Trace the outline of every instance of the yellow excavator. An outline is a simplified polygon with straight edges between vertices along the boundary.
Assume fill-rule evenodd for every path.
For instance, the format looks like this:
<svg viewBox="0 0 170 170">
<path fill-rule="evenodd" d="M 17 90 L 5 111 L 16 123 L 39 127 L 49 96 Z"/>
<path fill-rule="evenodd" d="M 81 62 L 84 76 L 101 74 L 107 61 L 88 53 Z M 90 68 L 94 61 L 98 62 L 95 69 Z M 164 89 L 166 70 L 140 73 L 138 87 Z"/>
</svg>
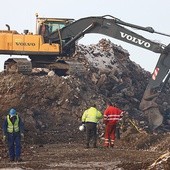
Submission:
<svg viewBox="0 0 170 170">
<path fill-rule="evenodd" d="M 140 35 L 131 31 L 127 27 L 133 28 L 151 33 L 155 33 L 170 37 L 170 35 L 163 33 L 157 32 L 151 27 L 144 27 L 125 22 L 119 19 L 109 15 L 92 17 L 88 17 L 77 20 L 65 18 L 41 18 L 36 14 L 36 34 L 31 33 L 27 30 L 24 31 L 24 33 L 19 33 L 15 30 L 11 30 L 9 25 L 6 25 L 8 29 L 6 30 L 0 30 L 0 54 L 15 55 L 24 55 L 29 56 L 30 60 L 23 58 L 11 58 L 4 62 L 4 72 L 17 72 L 27 74 L 31 72 L 33 67 L 34 68 L 38 67 L 43 68 L 48 68 L 55 71 L 60 70 L 68 71 L 70 65 L 62 60 L 66 57 L 70 57 L 74 54 L 75 50 L 76 42 L 86 34 L 91 33 L 96 33 L 106 35 L 131 44 L 160 54 L 160 56 L 154 71 L 145 92 L 139 107 L 148 115 L 148 117 L 151 131 L 158 127 L 162 124 L 163 118 L 159 111 L 157 103 L 155 101 L 159 93 L 168 81 L 170 76 L 170 45 L 166 45 L 149 40 Z"/>
</svg>

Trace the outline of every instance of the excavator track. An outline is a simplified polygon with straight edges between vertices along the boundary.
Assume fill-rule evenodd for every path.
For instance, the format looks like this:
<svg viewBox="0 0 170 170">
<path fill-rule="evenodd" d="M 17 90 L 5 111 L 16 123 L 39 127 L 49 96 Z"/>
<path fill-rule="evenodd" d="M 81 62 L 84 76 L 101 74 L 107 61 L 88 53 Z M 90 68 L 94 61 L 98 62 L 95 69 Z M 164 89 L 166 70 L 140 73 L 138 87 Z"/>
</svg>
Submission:
<svg viewBox="0 0 170 170">
<path fill-rule="evenodd" d="M 77 74 L 81 74 L 85 72 L 86 70 L 83 64 L 79 62 L 75 61 L 67 61 L 65 62 L 69 65 L 69 69 L 67 73 L 71 75 Z"/>
<path fill-rule="evenodd" d="M 79 62 L 75 61 L 68 61 L 60 60 L 54 63 L 30 63 L 32 62 L 25 58 L 11 58 L 7 60 L 6 59 L 4 66 L 4 72 L 7 73 L 21 73 L 25 75 L 28 75 L 32 73 L 32 68 L 48 68 L 49 70 L 53 70 L 56 74 L 60 76 L 69 75 L 82 74 L 80 73 L 85 72 L 85 68 L 83 64 Z"/>
<path fill-rule="evenodd" d="M 11 58 L 7 60 L 6 60 L 4 64 L 4 72 L 7 73 L 18 73 L 27 74 L 31 74 L 32 70 L 32 65 L 30 61 L 25 58 Z"/>
<path fill-rule="evenodd" d="M 48 68 L 49 70 L 53 70 L 58 76 L 62 76 L 71 75 L 80 74 L 84 72 L 85 72 L 85 68 L 83 64 L 77 61 L 73 60 L 57 60 L 59 61 L 49 63 L 47 62 L 35 62 L 37 63 L 33 62 L 32 64 L 34 69 L 35 68 Z"/>
</svg>

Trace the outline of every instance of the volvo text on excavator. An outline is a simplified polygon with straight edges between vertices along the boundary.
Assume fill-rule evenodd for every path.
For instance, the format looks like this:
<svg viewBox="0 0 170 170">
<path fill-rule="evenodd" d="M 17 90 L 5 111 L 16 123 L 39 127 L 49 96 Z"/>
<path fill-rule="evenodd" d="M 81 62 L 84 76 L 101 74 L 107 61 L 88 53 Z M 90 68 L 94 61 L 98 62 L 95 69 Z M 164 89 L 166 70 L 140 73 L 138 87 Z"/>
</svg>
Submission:
<svg viewBox="0 0 170 170">
<path fill-rule="evenodd" d="M 29 57 L 30 61 L 24 58 L 11 58 L 6 61 L 5 60 L 4 69 L 5 72 L 19 72 L 25 74 L 31 73 L 32 68 L 38 67 L 51 69 L 55 71 L 62 69 L 66 72 L 69 68 L 69 65 L 61 60 L 60 59 L 65 57 L 69 57 L 73 55 L 75 51 L 76 42 L 86 34 L 90 33 L 94 33 L 103 34 L 114 38 L 134 45 L 156 53 L 160 53 L 160 56 L 151 78 L 142 98 L 140 105 L 140 109 L 147 114 L 151 131 L 158 127 L 162 124 L 163 117 L 159 111 L 158 105 L 155 100 L 165 83 L 168 82 L 170 75 L 170 44 L 166 46 L 166 45 L 155 42 L 145 38 L 144 37 L 133 32 L 126 27 L 128 27 L 149 32 L 150 33 L 155 33 L 170 37 L 169 35 L 163 33 L 157 32 L 151 27 L 144 27 L 128 23 L 109 15 L 93 17 L 88 17 L 77 20 L 65 18 L 41 18 L 36 15 L 36 33 L 34 34 L 26 30 L 21 34 L 14 30 L 11 30 L 9 25 L 6 25 L 9 30 L 0 30 L 0 54 L 15 55 L 25 55 Z"/>
</svg>

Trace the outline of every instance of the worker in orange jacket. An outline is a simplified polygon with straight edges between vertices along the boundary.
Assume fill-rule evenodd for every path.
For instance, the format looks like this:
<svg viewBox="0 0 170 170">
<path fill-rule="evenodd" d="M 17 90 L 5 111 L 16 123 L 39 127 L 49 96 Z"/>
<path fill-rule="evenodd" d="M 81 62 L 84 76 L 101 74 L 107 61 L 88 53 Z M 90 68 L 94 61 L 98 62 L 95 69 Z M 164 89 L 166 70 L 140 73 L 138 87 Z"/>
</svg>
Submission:
<svg viewBox="0 0 170 170">
<path fill-rule="evenodd" d="M 107 107 L 105 111 L 104 112 L 104 124 L 106 125 L 105 128 L 105 134 L 104 138 L 105 136 L 104 145 L 106 147 L 113 147 L 114 145 L 115 138 L 116 126 L 117 123 L 123 115 L 123 111 L 117 107 L 112 105 L 111 101 L 107 102 Z"/>
</svg>

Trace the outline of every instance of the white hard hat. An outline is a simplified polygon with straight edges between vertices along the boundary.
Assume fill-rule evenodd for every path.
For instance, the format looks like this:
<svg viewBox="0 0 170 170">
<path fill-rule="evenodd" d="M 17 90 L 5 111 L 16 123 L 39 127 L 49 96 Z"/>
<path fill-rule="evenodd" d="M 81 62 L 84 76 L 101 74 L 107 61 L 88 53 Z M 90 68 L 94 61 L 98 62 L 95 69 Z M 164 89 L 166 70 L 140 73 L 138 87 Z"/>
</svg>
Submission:
<svg viewBox="0 0 170 170">
<path fill-rule="evenodd" d="M 82 131 L 84 131 L 85 128 L 83 124 L 80 126 L 79 125 L 79 130 Z"/>
</svg>

